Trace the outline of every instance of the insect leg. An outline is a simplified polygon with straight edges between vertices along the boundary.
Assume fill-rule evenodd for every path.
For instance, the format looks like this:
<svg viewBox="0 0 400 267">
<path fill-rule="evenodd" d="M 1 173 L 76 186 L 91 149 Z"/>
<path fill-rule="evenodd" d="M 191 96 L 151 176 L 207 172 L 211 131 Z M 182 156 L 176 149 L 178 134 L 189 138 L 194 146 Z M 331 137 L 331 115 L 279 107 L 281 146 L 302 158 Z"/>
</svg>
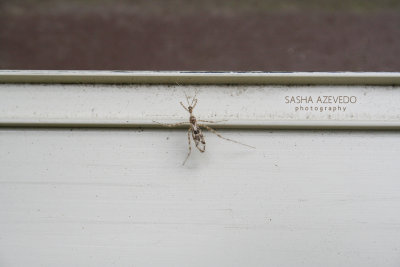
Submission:
<svg viewBox="0 0 400 267">
<path fill-rule="evenodd" d="M 172 124 L 166 124 L 155 121 L 153 121 L 153 122 L 163 126 L 166 127 L 176 127 L 176 126 L 188 124 L 188 122 L 183 122 Z"/>
<path fill-rule="evenodd" d="M 215 123 L 229 121 L 226 119 L 222 120 L 215 121 L 203 120 L 198 120 L 196 121 L 202 122 L 211 123 Z"/>
<path fill-rule="evenodd" d="M 228 141 L 229 141 L 239 144 L 252 148 L 256 149 L 255 148 L 255 147 L 239 142 L 231 139 L 226 138 L 222 136 L 216 131 L 210 127 L 206 125 L 200 124 L 199 125 L 199 126 L 204 127 L 211 132 L 215 134 L 219 137 Z"/>
<path fill-rule="evenodd" d="M 189 128 L 188 133 L 188 139 L 189 151 L 187 156 L 182 165 L 184 165 L 189 157 L 191 153 L 191 140 L 190 138 L 191 128 Z"/>
</svg>

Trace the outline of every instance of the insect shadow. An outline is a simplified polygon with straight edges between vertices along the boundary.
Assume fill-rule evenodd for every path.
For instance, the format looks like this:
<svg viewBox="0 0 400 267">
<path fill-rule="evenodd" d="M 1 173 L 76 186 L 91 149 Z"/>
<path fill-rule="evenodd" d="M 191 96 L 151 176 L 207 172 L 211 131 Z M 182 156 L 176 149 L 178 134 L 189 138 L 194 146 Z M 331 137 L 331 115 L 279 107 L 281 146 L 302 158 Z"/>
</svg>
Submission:
<svg viewBox="0 0 400 267">
<path fill-rule="evenodd" d="M 197 95 L 197 91 L 189 104 L 189 98 L 185 91 L 187 106 L 180 102 L 181 106 L 190 114 L 189 121 L 187 122 L 183 122 L 172 124 L 166 124 L 155 121 L 154 122 L 165 127 L 174 127 L 182 125 L 190 125 L 187 133 L 188 137 L 188 141 L 189 149 L 188 153 L 182 165 L 184 165 L 188 159 L 191 153 L 192 148 L 191 145 L 191 137 L 194 142 L 196 147 L 201 153 L 205 152 L 206 144 L 204 136 L 201 127 L 205 128 L 219 137 L 219 138 L 245 146 L 255 149 L 255 147 L 246 144 L 224 137 L 212 128 L 207 125 L 198 123 L 198 122 L 213 123 L 222 122 L 227 120 L 214 121 L 206 120 L 197 120 L 195 116 L 193 115 L 193 111 L 197 104 L 198 100 L 196 97 Z"/>
</svg>

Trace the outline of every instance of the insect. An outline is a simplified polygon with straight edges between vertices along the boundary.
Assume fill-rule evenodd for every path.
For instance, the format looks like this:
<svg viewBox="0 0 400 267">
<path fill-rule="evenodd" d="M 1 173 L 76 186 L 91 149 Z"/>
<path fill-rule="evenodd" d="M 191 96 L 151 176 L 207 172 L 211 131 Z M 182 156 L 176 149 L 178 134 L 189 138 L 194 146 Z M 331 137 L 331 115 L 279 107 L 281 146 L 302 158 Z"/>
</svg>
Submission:
<svg viewBox="0 0 400 267">
<path fill-rule="evenodd" d="M 182 125 L 186 125 L 189 124 L 189 128 L 187 133 L 188 137 L 188 141 L 189 149 L 188 153 L 182 165 L 184 165 L 189 157 L 192 149 L 191 144 L 191 137 L 194 142 L 196 147 L 201 153 L 205 152 L 206 144 L 204 136 L 201 127 L 203 127 L 215 134 L 220 138 L 245 146 L 256 149 L 255 147 L 224 137 L 212 128 L 207 125 L 203 124 L 199 124 L 198 122 L 212 123 L 221 122 L 221 121 L 198 120 L 196 118 L 193 114 L 193 111 L 198 101 L 196 97 L 197 95 L 197 91 L 195 95 L 192 99 L 191 103 L 189 105 L 189 98 L 185 92 L 185 94 L 187 103 L 187 107 L 180 101 L 181 106 L 190 114 L 189 122 L 183 122 L 172 124 L 165 124 L 154 121 L 152 121 L 156 123 L 166 127 L 174 127 Z M 223 121 L 227 120 L 222 120 Z"/>
</svg>

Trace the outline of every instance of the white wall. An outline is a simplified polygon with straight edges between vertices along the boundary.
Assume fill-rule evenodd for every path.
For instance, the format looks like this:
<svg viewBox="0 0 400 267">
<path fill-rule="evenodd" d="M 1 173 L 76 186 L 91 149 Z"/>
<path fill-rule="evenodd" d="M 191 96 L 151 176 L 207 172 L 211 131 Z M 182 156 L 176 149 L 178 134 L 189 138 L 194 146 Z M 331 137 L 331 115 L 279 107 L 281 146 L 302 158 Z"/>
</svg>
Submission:
<svg viewBox="0 0 400 267">
<path fill-rule="evenodd" d="M 219 87 L 214 90 L 203 88 L 199 95 L 198 113 L 203 117 L 223 118 L 239 114 L 224 126 L 233 128 L 218 130 L 225 136 L 257 147 L 253 150 L 224 140 L 206 132 L 207 150 L 203 155 L 194 149 L 186 165 L 181 165 L 188 151 L 186 129 L 123 128 L 125 118 L 131 118 L 139 125 L 142 112 L 145 127 L 156 117 L 167 121 L 182 120 L 187 115 L 177 102 L 183 100 L 180 89 L 160 85 L 145 89 L 139 86 L 59 85 L 2 85 L 0 115 L 4 127 L 0 129 L 0 266 L 400 266 L 400 260 L 400 135 L 398 131 L 346 130 L 322 130 L 325 126 L 343 122 L 338 118 L 316 118 L 313 123 L 319 124 L 320 130 L 271 130 L 266 123 L 263 129 L 252 129 L 252 124 L 263 123 L 262 108 L 267 114 L 274 113 L 273 105 L 261 106 L 263 94 L 281 93 L 274 87 L 250 88 L 243 94 L 243 87 Z M 397 107 L 391 107 L 399 92 L 391 87 L 349 87 L 345 93 L 379 94 L 369 99 L 374 103 L 387 103 L 388 114 L 378 107 L 370 109 L 370 116 L 376 125 L 385 125 L 385 113 L 394 126 L 398 124 Z M 352 112 L 343 115 L 348 124 L 366 123 L 353 115 L 368 117 L 362 101 Z M 10 127 L 12 121 L 43 125 L 49 128 Z M 67 128 L 83 122 L 91 126 L 111 124 L 116 128 Z M 255 122 L 247 118 L 248 110 L 259 116 Z M 234 126 L 238 121 L 248 128 L 239 130 Z M 272 117 L 284 122 L 282 112 Z M 257 108 L 244 108 L 253 101 Z M 285 104 L 278 101 L 276 107 L 286 108 Z M 5 109 L 5 97 L 12 100 Z M 303 122 L 307 122 L 307 113 L 292 116 L 305 116 Z M 291 118 L 294 124 L 300 120 Z M 295 90 L 291 87 L 282 90 Z"/>
</svg>

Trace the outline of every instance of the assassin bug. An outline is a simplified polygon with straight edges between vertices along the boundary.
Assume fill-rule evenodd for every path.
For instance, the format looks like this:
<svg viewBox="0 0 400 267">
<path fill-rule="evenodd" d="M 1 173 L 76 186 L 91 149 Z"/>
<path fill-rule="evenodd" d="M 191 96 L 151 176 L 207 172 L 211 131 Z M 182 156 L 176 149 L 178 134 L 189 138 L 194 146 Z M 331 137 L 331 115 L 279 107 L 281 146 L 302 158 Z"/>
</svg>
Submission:
<svg viewBox="0 0 400 267">
<path fill-rule="evenodd" d="M 204 136 L 201 127 L 203 127 L 215 134 L 220 138 L 242 145 L 252 148 L 256 148 L 255 147 L 224 137 L 212 128 L 207 125 L 203 124 L 199 124 L 198 122 L 214 123 L 222 121 L 197 120 L 195 116 L 193 115 L 193 111 L 198 101 L 196 97 L 197 95 L 197 90 L 196 93 L 189 105 L 189 98 L 185 92 L 187 104 L 187 108 L 181 101 L 180 103 L 183 108 L 190 113 L 189 122 L 183 122 L 172 124 L 165 124 L 154 121 L 152 121 L 166 127 L 174 127 L 182 125 L 186 125 L 189 124 L 189 128 L 187 133 L 188 137 L 189 152 L 182 165 L 184 165 L 189 157 L 191 153 L 192 148 L 191 147 L 191 137 L 194 142 L 196 147 L 201 153 L 205 152 L 205 148 L 206 144 Z M 227 120 L 222 120 L 225 121 Z"/>
</svg>

